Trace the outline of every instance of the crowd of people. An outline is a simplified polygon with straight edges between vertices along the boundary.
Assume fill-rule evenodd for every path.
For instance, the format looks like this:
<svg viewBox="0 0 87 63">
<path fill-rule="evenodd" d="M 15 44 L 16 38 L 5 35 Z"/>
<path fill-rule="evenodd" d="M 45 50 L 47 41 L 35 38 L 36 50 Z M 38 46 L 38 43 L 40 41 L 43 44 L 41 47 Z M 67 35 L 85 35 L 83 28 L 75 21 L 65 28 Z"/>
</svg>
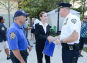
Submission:
<svg viewBox="0 0 87 63">
<path fill-rule="evenodd" d="M 37 58 L 37 63 L 43 63 L 42 59 L 43 57 L 43 52 L 42 54 L 45 44 L 47 39 L 48 40 L 50 44 L 51 43 L 55 41 L 57 45 L 61 43 L 62 47 L 62 62 L 65 63 L 77 63 L 78 61 L 78 57 L 83 57 L 83 55 L 81 54 L 84 44 L 87 40 L 87 16 L 84 16 L 82 21 L 80 21 L 80 18 L 75 15 L 71 13 L 70 12 L 70 8 L 72 5 L 68 3 L 60 3 L 58 4 L 60 11 L 59 9 L 59 13 L 64 19 L 63 26 L 62 24 L 61 34 L 57 36 L 53 37 L 54 36 L 50 36 L 50 33 L 51 25 L 47 24 L 48 18 L 47 12 L 43 11 L 40 12 L 39 16 L 40 20 L 38 20 L 36 16 L 31 20 L 33 20 L 33 24 L 31 29 L 29 26 L 28 19 L 27 17 L 31 15 L 30 14 L 25 12 L 26 11 L 21 10 L 17 10 L 14 15 L 14 22 L 8 30 L 7 29 L 4 24 L 4 20 L 3 16 L 0 16 L 0 52 L 4 49 L 7 55 L 7 60 L 11 59 L 12 63 L 27 63 L 27 58 L 29 54 L 27 51 L 27 49 L 32 50 L 32 46 L 31 46 L 29 41 L 28 38 L 28 30 L 31 30 L 31 41 L 35 36 L 36 43 L 35 41 L 36 47 L 35 45 Z M 51 63 L 50 58 L 50 56 L 46 55 L 45 56 L 46 63 Z"/>
</svg>

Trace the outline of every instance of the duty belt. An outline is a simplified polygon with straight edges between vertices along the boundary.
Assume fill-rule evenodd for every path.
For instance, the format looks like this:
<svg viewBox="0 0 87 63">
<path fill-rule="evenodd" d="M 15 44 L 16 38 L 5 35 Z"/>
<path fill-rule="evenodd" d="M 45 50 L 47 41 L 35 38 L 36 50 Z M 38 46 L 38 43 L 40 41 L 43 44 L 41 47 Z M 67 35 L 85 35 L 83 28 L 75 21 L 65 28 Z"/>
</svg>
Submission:
<svg viewBox="0 0 87 63">
<path fill-rule="evenodd" d="M 79 44 L 75 44 L 71 45 L 71 44 L 62 43 L 62 48 L 69 50 L 78 50 L 79 48 Z"/>
</svg>

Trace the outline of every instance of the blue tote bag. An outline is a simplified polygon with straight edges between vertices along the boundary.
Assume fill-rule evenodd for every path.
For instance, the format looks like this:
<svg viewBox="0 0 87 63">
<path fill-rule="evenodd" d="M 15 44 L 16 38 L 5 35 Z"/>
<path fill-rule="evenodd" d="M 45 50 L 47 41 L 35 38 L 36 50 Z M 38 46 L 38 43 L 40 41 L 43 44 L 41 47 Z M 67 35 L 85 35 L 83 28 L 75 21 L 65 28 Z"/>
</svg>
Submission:
<svg viewBox="0 0 87 63">
<path fill-rule="evenodd" d="M 43 50 L 43 54 L 44 54 L 48 56 L 53 56 L 55 45 L 52 41 L 50 44 L 48 40 L 46 40 L 45 46 Z"/>
</svg>

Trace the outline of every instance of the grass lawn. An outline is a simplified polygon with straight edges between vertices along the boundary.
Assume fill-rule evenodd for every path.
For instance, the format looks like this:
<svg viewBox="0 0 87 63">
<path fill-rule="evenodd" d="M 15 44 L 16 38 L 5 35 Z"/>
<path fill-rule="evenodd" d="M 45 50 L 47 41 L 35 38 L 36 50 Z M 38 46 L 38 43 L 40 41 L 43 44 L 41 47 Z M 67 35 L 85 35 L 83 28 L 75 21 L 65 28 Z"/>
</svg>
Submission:
<svg viewBox="0 0 87 63">
<path fill-rule="evenodd" d="M 87 51 L 87 47 L 84 47 L 83 49 L 86 53 Z"/>
</svg>

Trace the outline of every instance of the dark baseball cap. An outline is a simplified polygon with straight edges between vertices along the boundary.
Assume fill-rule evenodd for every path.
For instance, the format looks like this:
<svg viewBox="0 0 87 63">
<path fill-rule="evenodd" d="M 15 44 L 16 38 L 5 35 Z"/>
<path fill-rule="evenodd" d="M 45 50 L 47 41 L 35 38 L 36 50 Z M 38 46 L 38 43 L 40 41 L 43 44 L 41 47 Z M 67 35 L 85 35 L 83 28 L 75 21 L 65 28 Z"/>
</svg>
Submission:
<svg viewBox="0 0 87 63">
<path fill-rule="evenodd" d="M 65 3 L 58 3 L 58 6 L 61 7 L 59 8 L 66 7 L 70 8 L 72 5 L 73 4 Z"/>
<path fill-rule="evenodd" d="M 23 10 L 17 10 L 14 15 L 14 18 L 20 16 L 29 16 L 30 14 L 31 13 L 27 13 Z"/>
</svg>

